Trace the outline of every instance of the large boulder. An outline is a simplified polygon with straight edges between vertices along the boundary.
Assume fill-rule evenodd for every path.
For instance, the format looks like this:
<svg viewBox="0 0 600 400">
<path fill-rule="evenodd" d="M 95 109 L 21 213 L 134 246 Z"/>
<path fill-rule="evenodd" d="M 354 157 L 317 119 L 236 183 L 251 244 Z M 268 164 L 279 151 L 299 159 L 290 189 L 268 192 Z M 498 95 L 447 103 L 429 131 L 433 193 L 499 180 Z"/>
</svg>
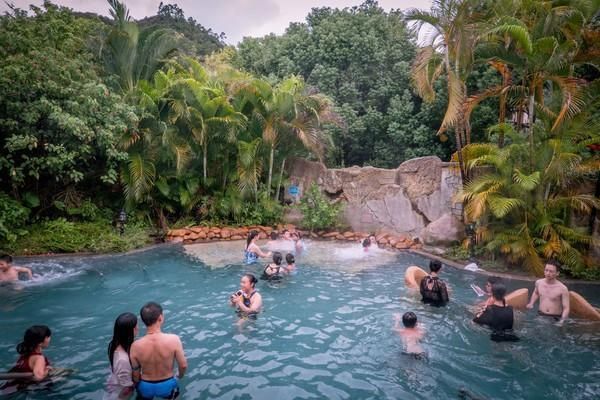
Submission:
<svg viewBox="0 0 600 400">
<path fill-rule="evenodd" d="M 450 213 L 445 213 L 438 219 L 432 222 L 421 231 L 421 240 L 428 245 L 448 245 L 465 238 L 465 229 L 464 225 L 460 220 Z"/>
</svg>

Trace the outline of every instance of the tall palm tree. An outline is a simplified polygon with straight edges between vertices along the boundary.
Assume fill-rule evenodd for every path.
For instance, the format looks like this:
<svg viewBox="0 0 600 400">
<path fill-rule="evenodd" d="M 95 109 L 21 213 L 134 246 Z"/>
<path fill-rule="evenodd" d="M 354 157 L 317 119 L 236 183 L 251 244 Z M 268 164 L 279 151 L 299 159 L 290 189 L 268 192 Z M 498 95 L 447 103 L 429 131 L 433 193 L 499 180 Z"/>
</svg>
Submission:
<svg viewBox="0 0 600 400">
<path fill-rule="evenodd" d="M 274 157 L 276 150 L 281 140 L 288 138 L 301 143 L 303 147 L 321 159 L 330 141 L 321 128 L 321 124 L 328 121 L 336 122 L 337 118 L 333 111 L 331 101 L 324 95 L 307 93 L 304 82 L 300 77 L 292 76 L 282 81 L 275 87 L 265 90 L 264 82 L 255 82 L 256 87 L 254 91 L 250 91 L 246 86 L 246 91 L 257 96 L 255 100 L 249 100 L 253 106 L 252 119 L 262 127 L 262 142 L 269 148 L 269 161 L 267 183 L 267 190 L 270 196 L 271 190 Z"/>
<path fill-rule="evenodd" d="M 212 140 L 220 136 L 232 144 L 236 142 L 236 132 L 244 127 L 247 120 L 245 116 L 233 107 L 223 84 L 217 76 L 212 78 L 196 60 L 184 58 L 187 68 L 178 74 L 178 78 L 174 83 L 171 91 L 169 119 L 171 123 L 184 123 L 193 141 L 202 148 L 203 182 L 207 184 L 208 149 Z"/>
<path fill-rule="evenodd" d="M 574 213 L 589 214 L 594 207 L 600 206 L 600 201 L 591 195 L 583 194 L 576 191 L 583 180 L 591 180 L 600 166 L 600 161 L 587 155 L 586 146 L 598 140 L 598 124 L 592 112 L 580 114 L 565 120 L 559 129 L 552 131 L 553 119 L 542 116 L 534 140 L 533 169 L 531 163 L 529 138 L 522 135 L 510 125 L 502 124 L 491 128 L 497 131 L 502 130 L 508 139 L 508 144 L 502 148 L 493 144 L 472 144 L 464 149 L 467 168 L 485 167 L 484 172 L 466 184 L 459 198 L 465 205 L 465 213 L 468 220 L 481 222 L 478 232 L 480 241 L 487 244 L 488 250 L 501 252 L 513 263 L 521 262 L 537 274 L 541 274 L 543 269 L 542 258 L 557 258 L 572 270 L 581 270 L 588 262 L 581 251 L 594 240 L 583 229 L 573 228 L 570 223 L 570 216 Z"/>
<path fill-rule="evenodd" d="M 434 0 L 429 12 L 416 9 L 408 10 L 405 16 L 406 21 L 414 24 L 414 30 L 418 33 L 425 27 L 429 28 L 427 44 L 419 49 L 413 68 L 412 75 L 415 87 L 419 95 L 426 101 L 433 101 L 435 95 L 433 84 L 441 75 L 445 73 L 448 87 L 448 105 L 442 122 L 438 132 L 439 135 L 450 128 L 454 128 L 457 153 L 461 176 L 465 182 L 465 170 L 462 153 L 462 148 L 468 141 L 465 130 L 465 118 L 463 106 L 467 98 L 466 80 L 473 66 L 473 52 L 479 39 L 480 23 L 482 19 L 480 15 L 481 10 L 479 2 L 474 0 Z"/>
<path fill-rule="evenodd" d="M 128 10 L 124 3 L 118 0 L 108 0 L 110 7 L 110 13 L 113 18 L 113 27 L 106 39 L 105 47 L 102 51 L 107 71 L 117 76 L 120 88 L 124 94 L 130 95 L 134 93 L 140 80 L 150 80 L 156 71 L 162 66 L 166 59 L 176 51 L 181 34 L 169 29 L 158 29 L 147 32 L 141 32 L 135 22 L 130 18 Z"/>
</svg>

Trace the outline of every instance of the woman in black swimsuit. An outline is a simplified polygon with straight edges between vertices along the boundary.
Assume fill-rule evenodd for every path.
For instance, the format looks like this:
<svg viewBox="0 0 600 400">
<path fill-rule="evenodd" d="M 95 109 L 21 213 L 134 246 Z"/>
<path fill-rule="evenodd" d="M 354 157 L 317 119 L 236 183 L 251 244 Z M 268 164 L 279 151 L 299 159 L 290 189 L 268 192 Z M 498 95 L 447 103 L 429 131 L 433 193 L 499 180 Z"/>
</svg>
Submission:
<svg viewBox="0 0 600 400">
<path fill-rule="evenodd" d="M 261 310 L 262 304 L 262 296 L 256 291 L 255 286 L 258 281 L 254 275 L 250 274 L 244 274 L 240 281 L 240 290 L 230 296 L 230 305 L 237 308 L 238 315 L 242 317 L 254 316 Z"/>
<path fill-rule="evenodd" d="M 492 329 L 491 339 L 495 341 L 513 341 L 520 340 L 512 333 L 514 318 L 513 307 L 506 305 L 505 299 L 506 289 L 504 284 L 495 282 L 492 286 L 493 303 L 487 306 L 484 311 L 478 314 L 473 321 L 478 324 L 487 325 Z"/>
</svg>

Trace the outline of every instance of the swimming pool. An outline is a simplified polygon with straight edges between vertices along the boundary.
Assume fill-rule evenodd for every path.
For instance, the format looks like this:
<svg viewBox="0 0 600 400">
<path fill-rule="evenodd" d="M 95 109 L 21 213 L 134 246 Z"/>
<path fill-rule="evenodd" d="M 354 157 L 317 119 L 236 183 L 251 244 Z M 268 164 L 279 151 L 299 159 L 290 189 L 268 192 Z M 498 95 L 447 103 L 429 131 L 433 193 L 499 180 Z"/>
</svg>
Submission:
<svg viewBox="0 0 600 400">
<path fill-rule="evenodd" d="M 438 399 L 457 398 L 461 387 L 484 399 L 591 399 L 600 396 L 600 336 L 598 323 L 580 322 L 558 327 L 530 312 L 517 323 L 518 343 L 491 343 L 487 329 L 473 325 L 469 308 L 477 299 L 468 284 L 483 284 L 483 277 L 446 267 L 443 272 L 452 289 L 452 301 L 447 308 L 437 309 L 422 305 L 403 283 L 404 271 L 409 264 L 426 265 L 424 258 L 405 253 L 380 253 L 362 257 L 347 245 L 347 253 L 333 242 L 309 245 L 305 258 L 298 257 L 298 273 L 278 284 L 258 283 L 265 306 L 257 321 L 239 330 L 233 310 L 227 306 L 227 297 L 236 289 L 242 272 L 258 272 L 261 267 L 225 263 L 242 258 L 242 242 L 191 248 L 187 254 L 181 247 L 167 246 L 127 255 L 46 260 L 30 264 L 46 278 L 19 291 L 0 287 L 0 368 L 9 369 L 17 358 L 14 349 L 25 328 L 34 323 L 45 323 L 53 330 L 52 342 L 46 353 L 54 364 L 79 370 L 73 377 L 49 390 L 16 395 L 15 399 L 100 399 L 109 368 L 105 351 L 116 315 L 128 310 L 137 314 L 142 304 L 150 300 L 161 302 L 165 311 L 164 331 L 181 335 L 189 362 L 188 375 L 182 380 L 183 399 L 223 398 L 258 399 Z M 392 329 L 392 315 L 413 309 L 427 330 L 424 346 L 430 358 L 423 362 L 402 354 L 402 344 Z M 584 294 L 597 306 L 600 295 L 592 290 Z M 509 287 L 533 286 L 529 283 L 509 282 Z M 203 256 L 208 265 L 189 255 Z M 220 254 L 220 264 L 213 264 Z"/>
</svg>

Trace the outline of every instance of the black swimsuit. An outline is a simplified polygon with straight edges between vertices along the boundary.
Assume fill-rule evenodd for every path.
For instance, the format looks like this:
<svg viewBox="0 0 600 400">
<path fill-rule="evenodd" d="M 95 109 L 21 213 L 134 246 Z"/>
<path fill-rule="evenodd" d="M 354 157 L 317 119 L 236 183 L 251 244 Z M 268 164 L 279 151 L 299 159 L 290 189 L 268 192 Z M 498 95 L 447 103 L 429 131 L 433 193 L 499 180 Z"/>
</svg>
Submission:
<svg viewBox="0 0 600 400">
<path fill-rule="evenodd" d="M 281 279 L 280 271 L 282 267 L 281 266 L 271 267 L 271 263 L 265 266 L 261 279 L 266 280 L 276 280 Z M 276 272 L 272 274 L 267 274 L 267 269 L 276 269 Z"/>
<path fill-rule="evenodd" d="M 422 296 L 422 300 L 425 304 L 429 304 L 433 306 L 444 306 L 449 300 L 446 286 L 444 282 L 437 277 L 432 277 L 428 275 L 421 280 L 420 287 L 420 292 Z M 431 288 L 428 286 L 431 285 Z"/>
</svg>

